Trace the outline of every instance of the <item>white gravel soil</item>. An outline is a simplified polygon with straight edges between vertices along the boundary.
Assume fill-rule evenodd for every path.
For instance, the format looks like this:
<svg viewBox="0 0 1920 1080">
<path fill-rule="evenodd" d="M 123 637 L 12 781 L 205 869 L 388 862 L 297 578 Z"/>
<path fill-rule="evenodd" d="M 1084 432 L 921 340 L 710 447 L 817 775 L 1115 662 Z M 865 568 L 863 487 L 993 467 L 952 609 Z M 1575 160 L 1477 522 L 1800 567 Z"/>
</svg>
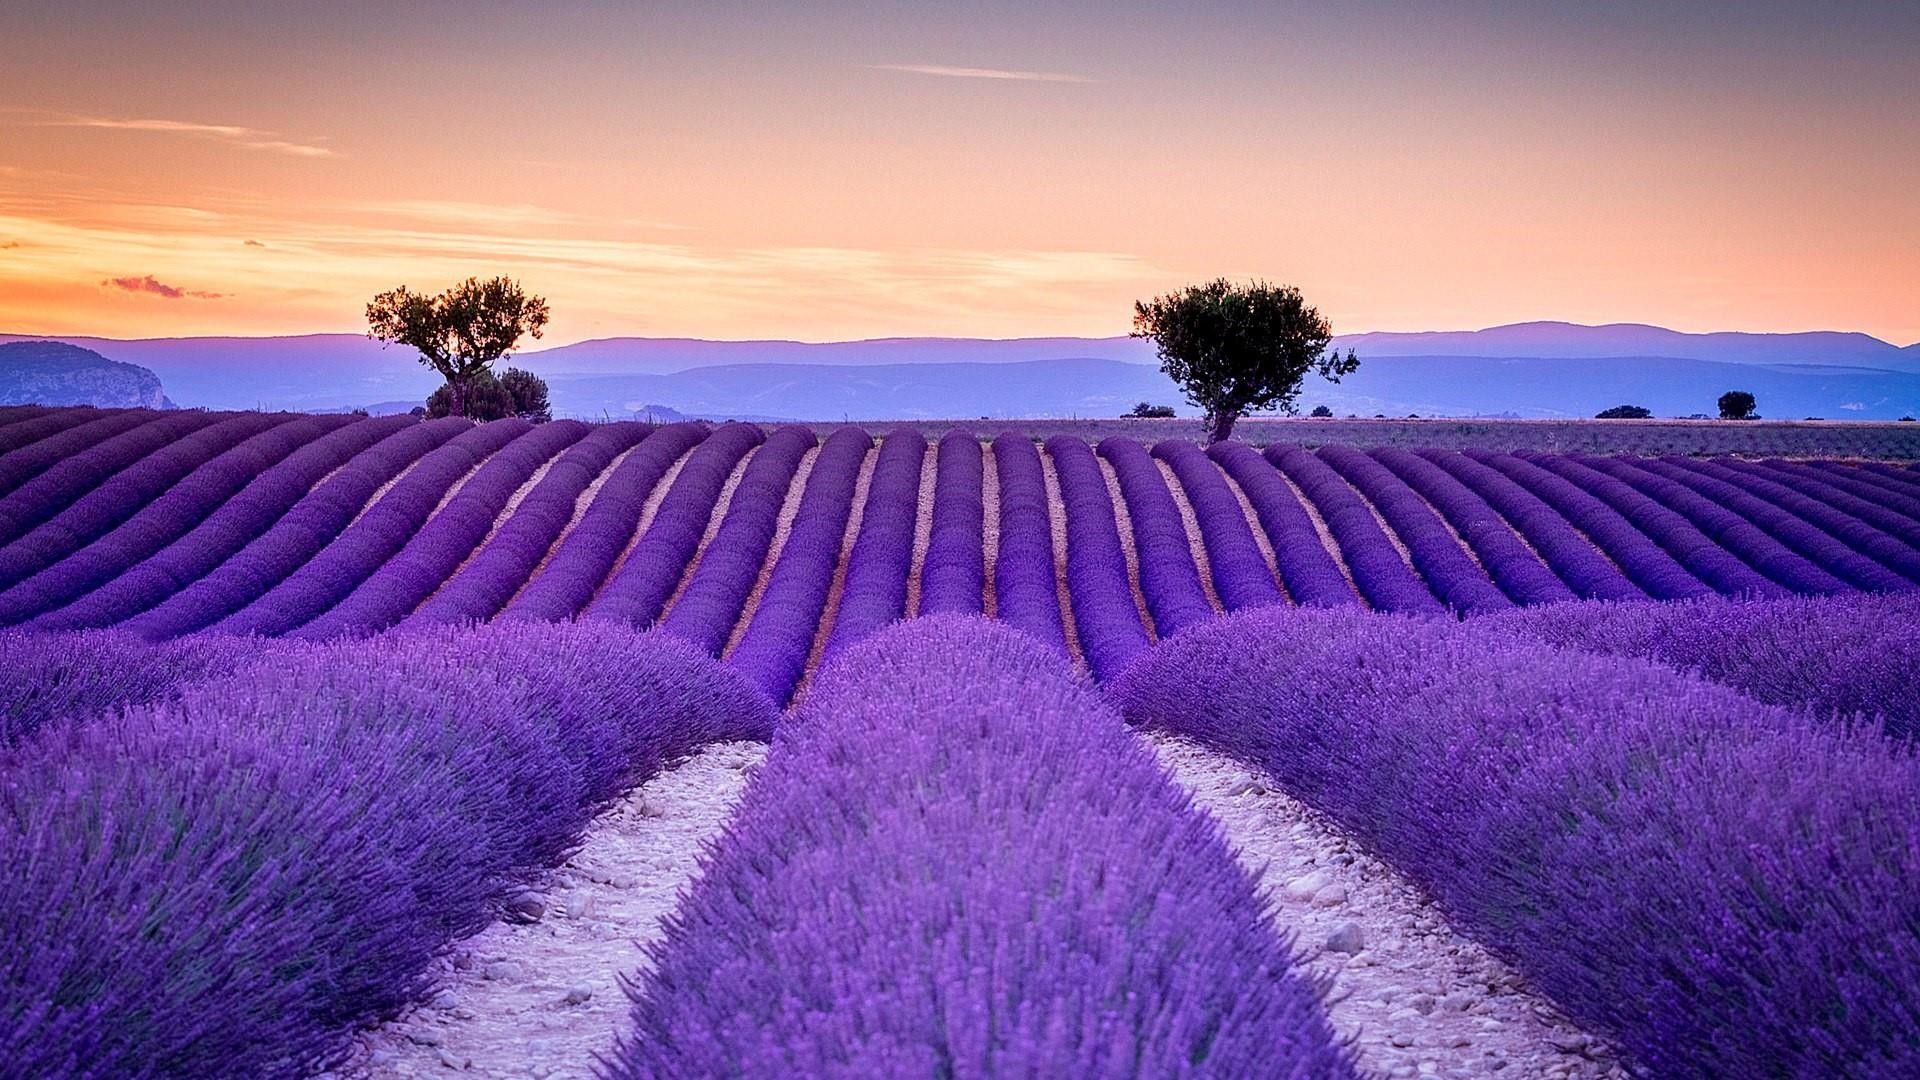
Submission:
<svg viewBox="0 0 1920 1080">
<path fill-rule="evenodd" d="M 594 822 L 577 853 L 515 904 L 539 915 L 536 921 L 520 924 L 497 922 L 457 945 L 437 963 L 438 992 L 395 1020 L 358 1034 L 347 1064 L 321 1078 L 432 1076 L 456 1073 L 488 1077 L 581 1080 L 594 1076 L 595 1055 L 609 1053 L 626 1022 L 629 1004 L 617 981 L 644 964 L 638 946 L 656 938 L 661 923 L 692 879 L 703 844 L 718 835 L 767 748 L 759 743 L 739 742 L 710 746 L 630 793 Z"/>
<path fill-rule="evenodd" d="M 1457 934 L 1414 886 L 1348 839 L 1316 812 L 1269 785 L 1265 778 L 1232 759 L 1163 733 L 1142 733 L 1171 774 L 1220 825 L 1242 864 L 1271 895 L 1276 926 L 1294 937 L 1295 951 L 1313 973 L 1329 981 L 1328 1013 L 1339 1035 L 1352 1041 L 1362 1068 L 1385 1077 L 1617 1078 L 1627 1076 L 1604 1046 L 1570 1024 L 1549 1003 L 1530 993 L 1512 971 L 1471 940 Z"/>
</svg>

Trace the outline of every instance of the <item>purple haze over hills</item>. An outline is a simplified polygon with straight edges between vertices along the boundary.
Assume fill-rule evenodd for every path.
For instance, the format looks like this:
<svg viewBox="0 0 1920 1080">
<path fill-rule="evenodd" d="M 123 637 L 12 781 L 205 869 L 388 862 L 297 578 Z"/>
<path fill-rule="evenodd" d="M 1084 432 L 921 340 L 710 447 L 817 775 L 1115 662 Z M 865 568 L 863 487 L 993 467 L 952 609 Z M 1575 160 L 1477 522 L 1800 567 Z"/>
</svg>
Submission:
<svg viewBox="0 0 1920 1080">
<path fill-rule="evenodd" d="M 1582 416 L 1612 404 L 1644 404 L 1660 413 L 1710 412 L 1718 391 L 1735 387 L 1760 393 L 1765 415 L 1891 418 L 1920 410 L 1920 343 L 1903 348 L 1864 334 L 1839 332 L 1689 334 L 1641 324 L 1582 325 L 1531 321 L 1474 331 L 1380 332 L 1341 336 L 1336 345 L 1360 352 L 1363 368 L 1337 388 L 1310 378 L 1301 402 L 1368 414 Z M 1120 336 L 1001 339 L 889 338 L 847 342 L 723 341 L 677 338 L 608 338 L 522 352 L 512 360 L 553 382 L 555 406 L 585 415 L 621 415 L 635 401 L 701 414 L 815 417 L 812 410 L 882 419 L 907 416 L 1088 415 L 1142 398 L 1182 406 L 1181 395 L 1157 372 L 1151 343 Z M 55 338 L 155 372 L 174 401 L 186 406 L 325 410 L 421 400 L 439 381 L 408 352 L 350 333 L 261 338 L 218 337 L 128 340 L 65 336 Z M 991 375 L 973 369 L 987 364 L 1023 366 Z M 26 335 L 0 335 L 0 341 L 36 339 Z"/>
</svg>

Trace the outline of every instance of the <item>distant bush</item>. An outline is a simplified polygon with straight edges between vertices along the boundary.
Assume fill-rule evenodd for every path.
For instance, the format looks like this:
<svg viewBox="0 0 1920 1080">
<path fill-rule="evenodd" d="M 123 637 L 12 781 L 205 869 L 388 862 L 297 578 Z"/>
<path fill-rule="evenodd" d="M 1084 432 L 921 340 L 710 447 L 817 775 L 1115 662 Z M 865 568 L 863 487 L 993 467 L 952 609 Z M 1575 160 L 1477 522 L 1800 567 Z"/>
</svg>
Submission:
<svg viewBox="0 0 1920 1080">
<path fill-rule="evenodd" d="M 551 419 L 548 389 L 543 380 L 529 372 L 510 367 L 500 378 L 485 371 L 468 379 L 465 388 L 464 415 L 478 422 L 516 417 L 540 423 Z M 452 415 L 452 385 L 444 384 L 428 397 L 424 415 L 431 419 Z"/>
<path fill-rule="evenodd" d="M 1745 391 L 1728 391 L 1717 399 L 1720 419 L 1733 420 L 1758 419 L 1756 411 L 1757 403 L 1753 394 Z"/>
<path fill-rule="evenodd" d="M 1901 422 L 1915 422 L 1916 418 L 1911 415 L 1904 415 L 1898 419 Z"/>
<path fill-rule="evenodd" d="M 1137 418 L 1174 418 L 1175 410 L 1171 405 L 1154 404 L 1142 400 L 1126 416 Z"/>
<path fill-rule="evenodd" d="M 1331 418 L 1333 414 L 1332 410 L 1327 406 L 1323 404 L 1317 406 L 1311 411 L 1310 415 L 1315 418 Z"/>
<path fill-rule="evenodd" d="M 1619 405 L 1604 410 L 1595 415 L 1597 419 L 1650 419 L 1653 415 L 1649 409 L 1636 405 Z"/>
</svg>

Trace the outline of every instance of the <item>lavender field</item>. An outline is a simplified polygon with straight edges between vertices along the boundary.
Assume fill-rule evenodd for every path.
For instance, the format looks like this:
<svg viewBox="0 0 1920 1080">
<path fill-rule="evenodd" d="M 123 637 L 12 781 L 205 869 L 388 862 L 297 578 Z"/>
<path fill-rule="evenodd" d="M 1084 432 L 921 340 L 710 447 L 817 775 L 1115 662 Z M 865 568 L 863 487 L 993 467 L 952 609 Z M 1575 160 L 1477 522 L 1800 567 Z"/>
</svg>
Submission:
<svg viewBox="0 0 1920 1080">
<path fill-rule="evenodd" d="M 1142 429 L 891 428 L 443 420 L 0 407 L 0 926 L 0 1076 L 1231 1076 L 1920 1076 L 1920 517 L 1920 474 L 1897 448 L 1833 441 L 1838 425 L 1732 426 L 1759 444 L 1606 443 L 1627 425 L 1498 438 L 1146 441 Z"/>
</svg>

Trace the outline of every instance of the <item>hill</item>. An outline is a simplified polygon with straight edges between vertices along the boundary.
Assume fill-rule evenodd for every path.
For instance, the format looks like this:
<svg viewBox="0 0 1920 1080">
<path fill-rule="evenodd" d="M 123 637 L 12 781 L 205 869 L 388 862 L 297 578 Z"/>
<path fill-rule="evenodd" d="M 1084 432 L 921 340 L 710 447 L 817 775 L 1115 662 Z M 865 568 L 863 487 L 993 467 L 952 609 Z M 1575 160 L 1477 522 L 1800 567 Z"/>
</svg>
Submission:
<svg viewBox="0 0 1920 1080">
<path fill-rule="evenodd" d="M 1592 326 L 1537 321 L 1473 331 L 1357 334 L 1337 339 L 1362 354 L 1362 371 L 1335 389 L 1309 380 L 1305 404 L 1327 404 L 1338 412 L 1471 416 L 1582 417 L 1614 404 L 1639 403 L 1664 416 L 1703 412 L 1727 388 L 1751 389 L 1771 416 L 1889 419 L 1920 411 L 1920 345 L 1901 348 L 1861 333 L 1689 334 L 1635 323 Z M 802 418 L 1052 417 L 1110 415 L 1144 399 L 1180 405 L 1183 396 L 1155 370 L 1152 345 L 1129 337 L 1016 339 L 896 338 L 824 343 L 615 337 L 523 352 L 512 361 L 549 379 L 559 413 L 585 416 L 628 415 L 648 405 L 711 417 Z M 151 369 L 183 404 L 213 408 L 347 409 L 424 399 L 439 380 L 409 353 L 350 333 L 281 338 L 68 339 L 103 356 Z"/>
<path fill-rule="evenodd" d="M 161 381 L 151 370 L 133 364 L 114 361 L 88 349 L 57 341 L 16 341 L 0 345 L 0 404 L 91 405 L 103 407 L 173 408 L 163 391 Z"/>
</svg>

